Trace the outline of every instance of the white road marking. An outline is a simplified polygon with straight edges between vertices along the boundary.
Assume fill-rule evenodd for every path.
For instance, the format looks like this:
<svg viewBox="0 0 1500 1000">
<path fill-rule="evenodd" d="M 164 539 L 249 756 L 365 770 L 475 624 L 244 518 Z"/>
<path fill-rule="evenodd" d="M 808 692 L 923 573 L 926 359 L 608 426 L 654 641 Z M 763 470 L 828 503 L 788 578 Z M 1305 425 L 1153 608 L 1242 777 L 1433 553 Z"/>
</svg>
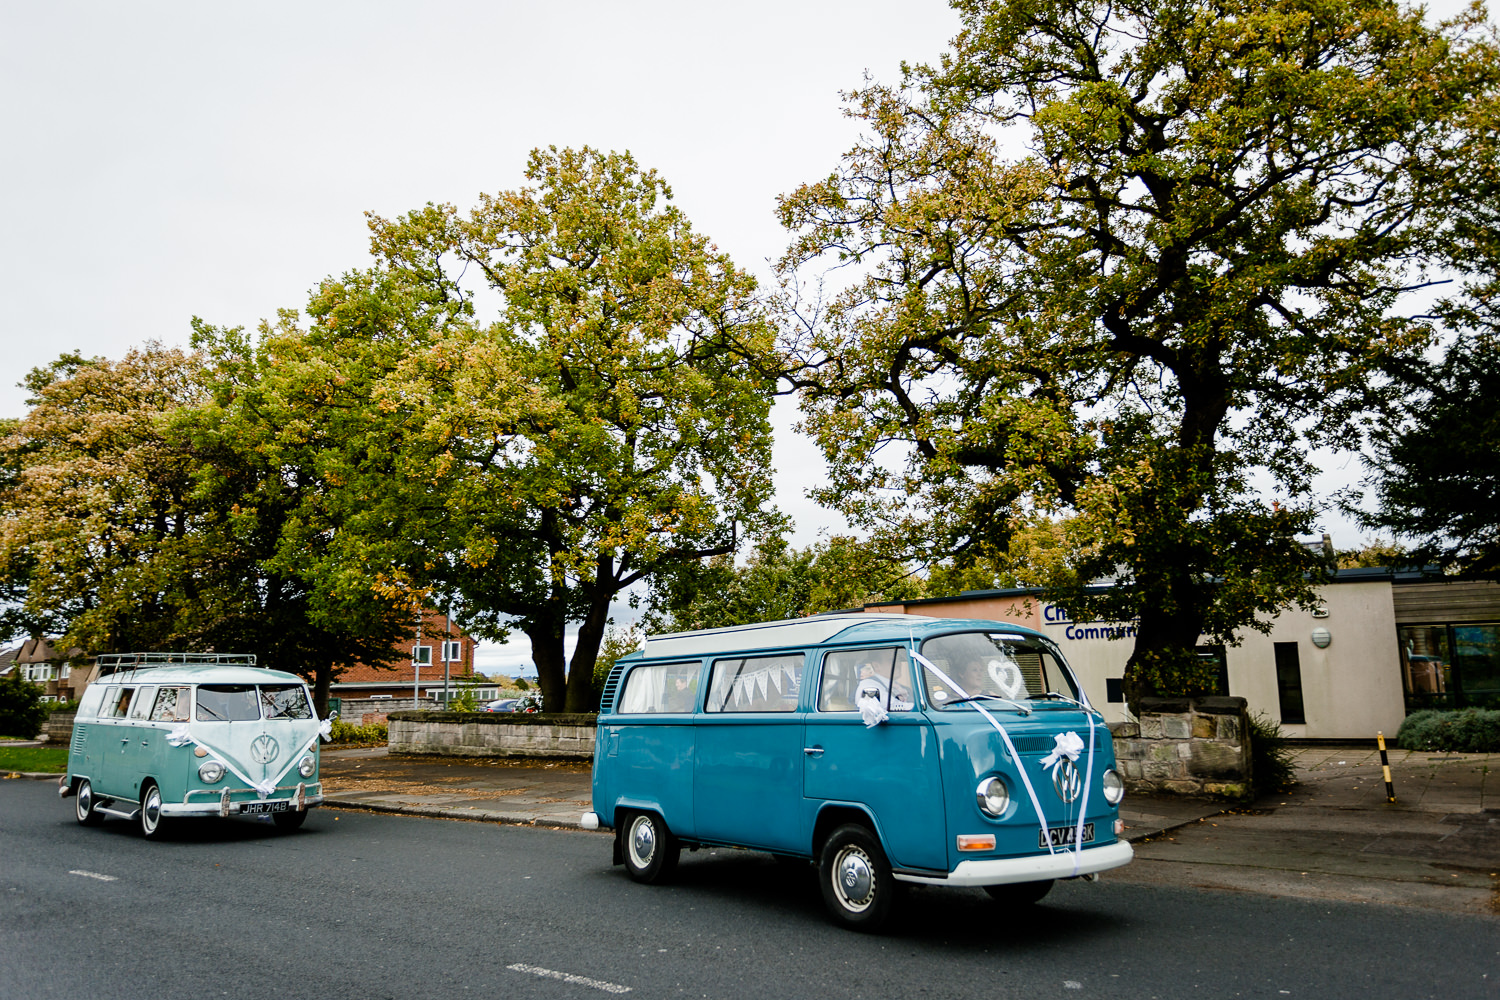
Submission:
<svg viewBox="0 0 1500 1000">
<path fill-rule="evenodd" d="M 610 993 L 621 994 L 631 991 L 630 987 L 520 963 L 507 965 L 508 970 L 533 974 L 539 977 L 555 979 L 575 985 L 586 986 Z"/>
<path fill-rule="evenodd" d="M 108 882 L 117 880 L 117 877 L 89 871 L 83 870 L 70 870 L 69 874 L 82 876 Z"/>
</svg>

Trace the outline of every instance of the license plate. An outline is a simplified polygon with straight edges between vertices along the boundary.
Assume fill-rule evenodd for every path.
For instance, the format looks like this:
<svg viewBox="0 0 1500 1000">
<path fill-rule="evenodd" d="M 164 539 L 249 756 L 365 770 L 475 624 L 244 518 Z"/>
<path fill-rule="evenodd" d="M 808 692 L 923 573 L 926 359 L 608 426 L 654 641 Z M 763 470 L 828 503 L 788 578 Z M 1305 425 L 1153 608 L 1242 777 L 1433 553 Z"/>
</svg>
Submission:
<svg viewBox="0 0 1500 1000">
<path fill-rule="evenodd" d="M 282 800 L 283 801 L 262 801 L 241 803 L 238 810 L 240 814 L 264 814 L 284 812 L 291 808 L 291 802 Z"/>
<path fill-rule="evenodd" d="M 1052 847 L 1072 846 L 1079 830 L 1075 824 L 1063 827 L 1055 827 L 1048 830 L 1045 838 L 1039 829 L 1038 836 L 1038 847 L 1046 849 L 1049 837 Z M 1092 842 L 1095 836 L 1094 823 L 1084 823 L 1082 830 L 1082 842 L 1086 844 Z"/>
</svg>

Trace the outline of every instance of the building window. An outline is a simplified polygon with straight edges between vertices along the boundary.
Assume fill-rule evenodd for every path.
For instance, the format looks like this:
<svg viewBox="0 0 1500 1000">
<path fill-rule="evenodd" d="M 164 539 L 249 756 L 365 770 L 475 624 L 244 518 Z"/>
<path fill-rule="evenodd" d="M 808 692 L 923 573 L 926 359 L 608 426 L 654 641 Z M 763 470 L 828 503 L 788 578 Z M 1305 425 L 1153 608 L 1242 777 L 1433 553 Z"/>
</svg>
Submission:
<svg viewBox="0 0 1500 1000">
<path fill-rule="evenodd" d="M 430 665 L 432 662 L 432 647 L 425 645 L 418 645 L 413 647 L 412 654 L 412 661 L 414 665 Z"/>
<path fill-rule="evenodd" d="M 1399 626 L 1398 637 L 1403 685 L 1408 712 L 1429 708 L 1448 709 L 1473 707 L 1500 708 L 1500 624 L 1482 624 Z"/>
<path fill-rule="evenodd" d="M 1274 648 L 1280 715 L 1280 722 L 1302 725 L 1306 722 L 1300 668 L 1299 650 L 1297 642 L 1276 642 Z"/>
<path fill-rule="evenodd" d="M 462 645 L 460 641 L 444 641 L 442 654 L 444 662 L 462 662 Z"/>
<path fill-rule="evenodd" d="M 1230 694 L 1228 679 L 1226 647 L 1219 643 L 1218 645 L 1201 645 L 1196 647 L 1195 651 L 1200 660 L 1209 664 L 1213 673 L 1214 683 L 1212 694 L 1220 696 L 1226 696 Z"/>
<path fill-rule="evenodd" d="M 1106 678 L 1106 701 L 1109 703 L 1124 703 L 1125 699 L 1123 692 L 1123 678 Z"/>
</svg>

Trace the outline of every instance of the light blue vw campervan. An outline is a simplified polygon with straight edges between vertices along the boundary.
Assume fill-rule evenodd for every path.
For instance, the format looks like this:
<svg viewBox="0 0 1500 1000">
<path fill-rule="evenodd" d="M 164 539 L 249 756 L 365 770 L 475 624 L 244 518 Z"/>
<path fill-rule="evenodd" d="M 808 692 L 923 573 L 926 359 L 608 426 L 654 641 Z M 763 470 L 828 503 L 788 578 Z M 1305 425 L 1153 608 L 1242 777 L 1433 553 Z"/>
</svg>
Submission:
<svg viewBox="0 0 1500 1000">
<path fill-rule="evenodd" d="M 895 881 L 941 886 L 978 886 L 1003 903 L 1030 904 L 1044 897 L 1056 879 L 1091 876 L 1132 860 L 1117 814 L 1125 788 L 1115 766 L 1111 734 L 1054 644 L 1038 632 L 999 622 L 898 615 L 848 614 L 649 637 L 642 650 L 617 661 L 603 692 L 593 770 L 593 808 L 583 823 L 615 830 L 615 859 L 637 882 L 658 882 L 672 873 L 682 846 L 734 846 L 816 861 L 823 897 L 835 919 L 853 928 L 874 929 L 889 914 Z"/>
<path fill-rule="evenodd" d="M 296 829 L 323 798 L 319 775 L 319 740 L 331 727 L 316 718 L 305 682 L 297 675 L 255 666 L 256 657 L 246 654 L 142 653 L 100 655 L 99 678 L 89 685 L 79 705 L 60 795 L 74 798 L 78 823 L 91 826 L 107 815 L 135 821 L 146 838 L 157 838 L 174 817 L 268 815 L 283 829 Z"/>
</svg>

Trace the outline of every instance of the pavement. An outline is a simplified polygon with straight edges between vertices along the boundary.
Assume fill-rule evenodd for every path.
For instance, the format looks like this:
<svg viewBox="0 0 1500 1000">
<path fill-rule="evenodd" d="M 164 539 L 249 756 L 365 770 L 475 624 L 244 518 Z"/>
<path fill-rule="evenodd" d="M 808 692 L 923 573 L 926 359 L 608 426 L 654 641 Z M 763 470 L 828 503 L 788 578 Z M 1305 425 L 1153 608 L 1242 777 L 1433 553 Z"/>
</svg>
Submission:
<svg viewBox="0 0 1500 1000">
<path fill-rule="evenodd" d="M 1103 877 L 1113 881 L 1418 907 L 1500 917 L 1500 754 L 1453 754 L 1390 750 L 1396 802 L 1388 802 L 1376 747 L 1318 745 L 1293 749 L 1298 782 L 1292 790 L 1239 806 L 1188 797 L 1128 795 L 1120 808 L 1128 839 L 1135 844 L 1136 861 Z M 324 749 L 321 769 L 327 807 L 496 823 L 578 829 L 582 814 L 591 808 L 590 765 L 586 762 L 392 755 L 383 748 Z"/>
</svg>

